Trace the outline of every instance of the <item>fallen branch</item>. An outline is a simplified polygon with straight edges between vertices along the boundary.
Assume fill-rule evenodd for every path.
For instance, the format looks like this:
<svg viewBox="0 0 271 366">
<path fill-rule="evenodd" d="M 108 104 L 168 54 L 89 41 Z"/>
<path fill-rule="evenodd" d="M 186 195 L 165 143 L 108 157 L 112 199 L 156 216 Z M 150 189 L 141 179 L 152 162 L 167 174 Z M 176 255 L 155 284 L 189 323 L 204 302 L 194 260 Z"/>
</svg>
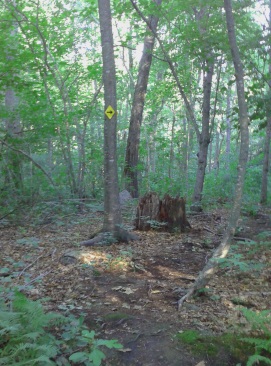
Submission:
<svg viewBox="0 0 271 366">
<path fill-rule="evenodd" d="M 53 253 L 46 254 L 42 254 L 36 258 L 33 262 L 26 266 L 17 276 L 19 278 L 21 277 L 24 272 L 35 264 L 40 258 L 50 256 L 54 257 L 53 256 L 56 250 L 57 249 L 55 249 L 51 252 Z"/>
<path fill-rule="evenodd" d="M 39 280 L 47 275 L 53 271 L 53 269 L 52 269 L 48 270 L 48 271 L 41 274 L 33 279 L 29 282 L 25 284 L 25 285 L 21 287 L 21 289 L 25 289 L 26 288 L 33 283 Z"/>
<path fill-rule="evenodd" d="M 45 256 L 43 253 L 42 255 L 38 256 L 35 260 L 24 268 L 17 276 L 19 279 L 25 271 L 31 267 L 41 258 Z"/>
</svg>

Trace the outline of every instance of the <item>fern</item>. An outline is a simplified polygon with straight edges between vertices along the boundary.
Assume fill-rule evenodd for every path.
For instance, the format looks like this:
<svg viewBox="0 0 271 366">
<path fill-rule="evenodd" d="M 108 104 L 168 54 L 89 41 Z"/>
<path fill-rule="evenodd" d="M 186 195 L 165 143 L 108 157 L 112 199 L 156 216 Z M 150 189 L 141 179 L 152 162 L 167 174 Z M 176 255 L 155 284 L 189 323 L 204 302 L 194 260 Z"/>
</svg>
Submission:
<svg viewBox="0 0 271 366">
<path fill-rule="evenodd" d="M 6 304 L 0 297 L 0 366 L 23 366 L 27 365 L 34 366 L 43 366 L 58 365 L 57 357 L 61 352 L 61 356 L 66 360 L 67 365 L 70 365 L 68 358 L 72 361 L 78 364 L 99 366 L 106 355 L 98 347 L 105 346 L 109 348 L 123 348 L 116 340 L 110 340 L 96 339 L 96 335 L 94 331 L 88 331 L 84 325 L 82 316 L 78 319 L 72 316 L 66 318 L 56 313 L 45 313 L 41 303 L 38 301 L 31 301 L 26 296 L 19 292 L 11 289 L 10 293 L 13 300 Z M 64 332 L 59 340 L 50 333 L 50 332 L 55 325 Z M 63 354 L 63 345 L 66 350 L 67 354 Z M 4 297 L 2 293 L 0 296 Z"/>
<path fill-rule="evenodd" d="M 242 312 L 249 323 L 254 336 L 242 338 L 242 341 L 246 342 L 255 346 L 255 353 L 249 357 L 247 362 L 247 366 L 251 366 L 257 364 L 261 361 L 268 365 L 271 365 L 271 358 L 270 360 L 271 352 L 271 338 L 270 315 L 271 315 L 270 310 L 265 310 L 260 312 L 256 312 L 243 307 Z M 261 354 L 264 352 L 264 355 Z"/>
<path fill-rule="evenodd" d="M 249 357 L 249 359 L 246 365 L 247 366 L 252 366 L 256 364 L 259 364 L 260 360 L 261 361 L 267 364 L 267 365 L 271 365 L 271 360 L 268 358 L 260 355 L 256 355 L 256 354 L 254 355 Z"/>
<path fill-rule="evenodd" d="M 15 291 L 13 301 L 9 304 L 10 307 L 3 302 L 0 303 L 0 365 L 54 365 L 54 362 L 50 359 L 56 356 L 58 350 L 56 346 L 56 339 L 44 329 L 47 327 L 65 322 L 65 317 L 58 314 L 52 313 L 45 313 L 40 302 L 35 302 L 28 299 L 21 293 Z"/>
</svg>

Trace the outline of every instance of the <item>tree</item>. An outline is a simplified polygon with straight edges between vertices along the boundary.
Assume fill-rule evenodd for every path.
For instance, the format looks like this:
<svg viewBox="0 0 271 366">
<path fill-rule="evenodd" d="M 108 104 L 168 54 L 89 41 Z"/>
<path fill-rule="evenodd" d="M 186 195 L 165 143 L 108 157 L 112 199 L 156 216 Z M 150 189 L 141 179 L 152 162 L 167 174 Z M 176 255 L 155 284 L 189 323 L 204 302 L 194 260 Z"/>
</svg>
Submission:
<svg viewBox="0 0 271 366">
<path fill-rule="evenodd" d="M 263 205 L 267 203 L 268 181 L 268 174 L 270 167 L 270 152 L 271 130 L 271 109 L 269 105 L 267 108 L 267 117 L 266 134 L 264 148 L 264 153 L 263 170 L 262 175 L 261 196 L 260 201 Z M 268 83 L 269 89 L 268 87 L 269 96 L 271 93 L 271 77 L 270 79 L 271 72 L 271 48 L 269 45 L 269 78 Z M 271 0 L 269 0 L 269 38 L 271 35 Z"/>
<path fill-rule="evenodd" d="M 125 163 L 124 172 L 126 189 L 131 193 L 132 197 L 138 197 L 138 168 L 139 154 L 140 132 L 142 122 L 145 99 L 147 89 L 150 70 L 152 61 L 154 44 L 155 42 L 155 37 L 153 32 L 156 32 L 159 18 L 153 14 L 148 21 L 142 56 L 139 64 L 137 81 L 134 93 L 129 128 L 129 132 L 127 142 Z M 162 0 L 154 0 L 157 6 L 161 5 Z"/>
<path fill-rule="evenodd" d="M 239 156 L 238 174 L 235 189 L 235 197 L 228 224 L 221 243 L 215 251 L 212 257 L 200 273 L 195 282 L 186 295 L 181 298 L 178 302 L 178 308 L 180 309 L 184 301 L 188 299 L 194 292 L 206 286 L 211 277 L 213 276 L 218 265 L 218 259 L 226 257 L 231 245 L 231 241 L 233 237 L 240 214 L 246 168 L 248 158 L 249 144 L 249 133 L 248 124 L 249 120 L 246 101 L 245 97 L 243 65 L 240 57 L 239 50 L 236 39 L 234 17 L 233 18 L 232 4 L 231 0 L 224 0 L 224 4 L 229 42 L 230 47 L 235 70 L 236 84 L 239 112 L 238 110 L 241 140 Z"/>
<path fill-rule="evenodd" d="M 6 79 L 5 102 L 5 107 L 7 115 L 5 119 L 6 140 L 15 146 L 19 144 L 22 134 L 22 129 L 19 111 L 19 98 L 16 92 L 16 77 L 18 77 L 15 71 L 11 71 Z M 8 187 L 12 182 L 17 195 L 18 194 L 23 185 L 21 170 L 21 165 L 22 161 L 18 153 L 13 150 L 9 149 L 6 155 L 7 165 L 7 169 L 5 169 L 5 183 Z M 18 47 L 18 41 L 17 37 L 18 33 L 18 25 L 14 20 L 11 24 L 10 34 L 8 38 L 8 43 L 4 51 L 6 59 L 6 63 L 11 65 L 9 70 L 12 70 L 14 66 L 14 60 L 17 55 Z"/>
<path fill-rule="evenodd" d="M 214 72 L 215 56 L 213 50 L 213 46 L 206 35 L 207 31 L 206 24 L 210 15 L 211 7 L 201 7 L 198 11 L 196 7 L 192 7 L 194 12 L 197 25 L 199 29 L 199 34 L 201 55 L 199 56 L 203 71 L 203 98 L 201 118 L 201 131 L 198 125 L 196 115 L 190 102 L 184 85 L 181 80 L 181 76 L 179 76 L 176 64 L 168 51 L 164 41 L 161 38 L 156 31 L 149 26 L 158 42 L 165 60 L 168 64 L 174 78 L 180 94 L 187 110 L 187 115 L 193 126 L 196 132 L 199 145 L 198 160 L 198 165 L 194 192 L 193 197 L 193 209 L 198 209 L 201 201 L 208 153 L 208 147 L 210 143 L 210 132 L 211 128 L 210 123 L 210 113 L 211 101 L 212 81 Z M 138 13 L 148 26 L 149 22 L 138 7 L 133 0 L 131 0 L 133 6 Z"/>
<path fill-rule="evenodd" d="M 203 75 L 203 97 L 202 112 L 201 131 L 195 126 L 197 133 L 199 147 L 198 158 L 198 164 L 193 197 L 193 208 L 201 209 L 202 194 L 207 163 L 208 149 L 211 139 L 211 129 L 210 118 L 211 100 L 212 82 L 214 71 L 214 66 L 215 60 L 211 45 L 209 44 L 208 39 L 205 42 L 206 27 L 204 24 L 205 19 L 209 17 L 209 14 L 204 6 L 198 10 L 194 9 L 195 15 L 199 28 L 200 34 L 203 40 L 203 54 L 205 54 L 205 59 L 203 65 Z"/>
<path fill-rule="evenodd" d="M 117 119 L 116 72 L 115 67 L 113 39 L 110 0 L 98 0 L 102 51 L 103 67 L 104 101 L 104 109 L 105 113 L 104 124 L 104 220 L 102 232 L 90 240 L 82 242 L 81 245 L 89 246 L 103 244 L 109 244 L 113 242 L 134 240 L 138 238 L 122 228 L 122 221 L 119 196 L 117 161 L 116 143 Z"/>
</svg>

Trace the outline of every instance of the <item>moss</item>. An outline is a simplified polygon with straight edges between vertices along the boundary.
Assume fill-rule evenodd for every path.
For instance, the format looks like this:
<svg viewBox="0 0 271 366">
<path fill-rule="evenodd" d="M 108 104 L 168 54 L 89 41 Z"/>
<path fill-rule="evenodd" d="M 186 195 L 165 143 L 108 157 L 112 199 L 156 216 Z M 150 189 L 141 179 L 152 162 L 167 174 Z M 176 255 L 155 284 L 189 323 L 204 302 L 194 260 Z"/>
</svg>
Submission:
<svg viewBox="0 0 271 366">
<path fill-rule="evenodd" d="M 190 350 L 196 354 L 206 354 L 210 356 L 214 356 L 218 353 L 218 349 L 216 345 L 212 342 L 214 337 L 207 336 L 200 333 L 199 331 L 195 330 L 187 330 L 177 335 L 177 339 L 178 339 L 183 343 L 189 346 Z"/>
<path fill-rule="evenodd" d="M 184 344 L 186 344 L 190 351 L 197 355 L 207 355 L 211 357 L 216 355 L 221 352 L 221 351 L 231 355 L 239 361 L 243 361 L 247 360 L 248 355 L 253 353 L 253 347 L 241 341 L 241 335 L 231 334 L 233 333 L 227 333 L 220 335 L 212 335 L 200 332 L 196 330 L 188 330 L 181 333 L 178 333 L 176 337 L 178 340 Z"/>
</svg>

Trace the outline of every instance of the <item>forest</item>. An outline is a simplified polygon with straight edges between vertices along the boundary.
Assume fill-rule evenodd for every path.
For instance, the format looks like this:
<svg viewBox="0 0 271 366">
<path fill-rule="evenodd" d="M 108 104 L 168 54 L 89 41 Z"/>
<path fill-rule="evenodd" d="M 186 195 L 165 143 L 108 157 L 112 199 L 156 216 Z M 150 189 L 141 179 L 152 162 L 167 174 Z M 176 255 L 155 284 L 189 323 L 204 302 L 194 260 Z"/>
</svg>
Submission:
<svg viewBox="0 0 271 366">
<path fill-rule="evenodd" d="M 271 174 L 270 170 L 271 108 L 271 0 L 0 0 L 0 173 L 0 365 L 214 366 L 271 365 L 271 268 Z"/>
</svg>

